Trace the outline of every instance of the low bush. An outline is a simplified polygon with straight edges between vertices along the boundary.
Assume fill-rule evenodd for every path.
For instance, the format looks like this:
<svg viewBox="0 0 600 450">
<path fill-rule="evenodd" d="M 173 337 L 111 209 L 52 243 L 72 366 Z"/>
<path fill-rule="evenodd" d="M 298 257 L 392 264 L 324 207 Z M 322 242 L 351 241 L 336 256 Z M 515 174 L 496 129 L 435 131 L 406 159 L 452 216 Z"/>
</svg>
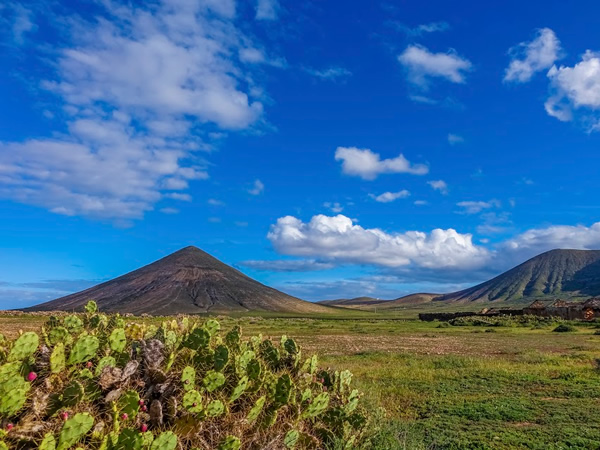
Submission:
<svg viewBox="0 0 600 450">
<path fill-rule="evenodd" d="M 554 327 L 553 332 L 573 332 L 577 331 L 577 328 L 571 325 L 567 324 L 559 324 L 555 329 Z"/>
<path fill-rule="evenodd" d="M 325 448 L 338 446 L 341 441 L 347 448 L 360 444 L 369 420 L 360 401 L 361 393 L 351 387 L 352 373 L 319 369 L 316 355 L 304 359 L 296 342 L 284 336 L 276 343 L 257 335 L 245 340 L 238 325 L 226 333 L 221 333 L 219 321 L 210 319 L 201 324 L 186 317 L 164 322 L 159 326 L 128 323 L 119 315 L 108 316 L 98 312 L 95 303 L 89 302 L 85 314 L 51 317 L 41 333 L 25 332 L 13 341 L 0 340 L 0 448 L 38 448 L 42 450 L 63 450 L 74 447 L 105 450 L 126 449 L 173 450 L 177 448 L 259 449 L 268 448 Z"/>
</svg>

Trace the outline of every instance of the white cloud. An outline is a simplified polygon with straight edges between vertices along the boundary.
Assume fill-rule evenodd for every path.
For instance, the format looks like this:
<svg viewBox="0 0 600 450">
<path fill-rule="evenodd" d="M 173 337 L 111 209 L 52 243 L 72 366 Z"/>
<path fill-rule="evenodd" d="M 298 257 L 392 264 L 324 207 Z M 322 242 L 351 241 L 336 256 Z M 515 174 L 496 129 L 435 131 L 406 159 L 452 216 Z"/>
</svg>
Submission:
<svg viewBox="0 0 600 450">
<path fill-rule="evenodd" d="M 481 265 L 490 256 L 487 249 L 473 245 L 471 234 L 461 234 L 452 229 L 436 229 L 428 233 L 413 231 L 402 233 L 387 233 L 377 228 L 367 229 L 353 223 L 351 219 L 342 215 L 331 217 L 317 214 L 307 224 L 292 216 L 281 217 L 270 229 L 268 237 L 275 249 L 282 254 L 307 257 L 316 257 L 328 262 L 359 264 L 370 264 L 391 268 L 412 265 L 425 268 L 467 268 Z"/>
<path fill-rule="evenodd" d="M 406 198 L 410 196 L 410 192 L 407 190 L 402 190 L 397 192 L 386 192 L 376 196 L 372 194 L 369 195 L 376 201 L 382 203 L 389 203 L 401 198 Z"/>
<path fill-rule="evenodd" d="M 428 205 L 428 202 L 424 200 L 416 200 L 415 202 L 414 200 L 414 205 L 419 206 L 423 206 Z"/>
<path fill-rule="evenodd" d="M 455 51 L 451 50 L 446 53 L 433 53 L 423 46 L 415 45 L 410 45 L 398 57 L 398 61 L 406 68 L 408 75 L 408 80 L 412 83 L 423 88 L 427 88 L 430 82 L 430 78 L 441 78 L 454 83 L 464 83 L 466 74 L 472 69 L 472 65 L 470 61 L 458 55 Z"/>
<path fill-rule="evenodd" d="M 448 195 L 448 186 L 446 182 L 442 180 L 434 180 L 426 182 L 435 190 L 438 191 L 444 195 Z"/>
<path fill-rule="evenodd" d="M 460 213 L 467 214 L 477 214 L 483 210 L 488 209 L 500 207 L 500 203 L 496 200 L 491 200 L 489 201 L 462 201 L 457 203 L 457 207 L 458 206 L 464 209 Z"/>
<path fill-rule="evenodd" d="M 429 169 L 425 164 L 412 164 L 401 154 L 395 158 L 385 159 L 382 160 L 379 154 L 373 152 L 369 149 L 361 149 L 354 147 L 338 147 L 335 153 L 335 161 L 342 161 L 342 172 L 348 175 L 358 176 L 366 180 L 374 180 L 379 174 L 394 173 L 407 173 L 417 175 L 423 175 L 428 173 Z"/>
<path fill-rule="evenodd" d="M 179 210 L 175 208 L 170 207 L 160 208 L 160 212 L 164 214 L 170 214 L 168 215 L 178 214 L 179 212 Z"/>
<path fill-rule="evenodd" d="M 257 47 L 236 26 L 234 0 L 202 0 L 195 2 L 183 0 L 161 0 L 148 9 L 136 6 L 101 2 L 105 9 L 90 23 L 76 16 L 57 22 L 68 28 L 59 31 L 71 38 L 69 45 L 56 51 L 54 80 L 41 83 L 44 88 L 57 95 L 62 117 L 67 112 L 66 130 L 54 133 L 53 137 L 0 143 L 0 196 L 21 202 L 40 206 L 57 213 L 118 220 L 140 218 L 171 191 L 188 189 L 189 181 L 207 178 L 205 161 L 197 152 L 211 147 L 205 136 L 219 130 L 236 130 L 251 127 L 261 119 L 263 107 L 260 99 L 251 93 L 260 91 L 250 68 L 237 56 L 242 48 Z"/>
<path fill-rule="evenodd" d="M 545 108 L 548 114 L 562 121 L 571 121 L 575 110 L 584 110 L 585 120 L 594 122 L 589 130 L 595 128 L 598 118 L 592 113 L 600 108 L 600 53 L 588 50 L 582 57 L 581 61 L 572 67 L 564 66 L 557 67 L 553 66 L 548 73 L 553 94 L 545 103 Z"/>
<path fill-rule="evenodd" d="M 450 145 L 454 145 L 459 144 L 464 142 L 464 138 L 462 136 L 450 133 L 447 137 L 448 142 Z"/>
<path fill-rule="evenodd" d="M 529 81 L 535 73 L 550 68 L 561 56 L 562 52 L 560 42 L 553 31 L 548 28 L 538 29 L 537 36 L 531 41 L 521 43 L 509 50 L 512 59 L 508 67 L 505 72 L 504 81 L 510 81 L 522 83 Z"/>
<path fill-rule="evenodd" d="M 242 266 L 257 270 L 265 271 L 284 272 L 304 272 L 325 270 L 330 269 L 335 267 L 335 265 L 331 263 L 322 262 L 312 259 L 305 259 L 301 260 L 253 260 L 245 261 L 238 263 Z"/>
<path fill-rule="evenodd" d="M 256 13 L 256 20 L 276 20 L 278 17 L 280 6 L 278 0 L 258 0 L 257 4 Z"/>
<path fill-rule="evenodd" d="M 212 206 L 223 206 L 226 204 L 222 201 L 217 199 L 214 199 L 212 198 L 208 200 L 207 203 Z"/>
<path fill-rule="evenodd" d="M 248 193 L 255 196 L 259 195 L 263 192 L 265 187 L 263 182 L 262 182 L 258 179 L 256 179 L 253 184 L 253 185 L 254 186 L 249 189 L 248 188 Z"/>
<path fill-rule="evenodd" d="M 319 69 L 305 68 L 305 71 L 311 75 L 320 79 L 325 80 L 333 81 L 346 78 L 352 75 L 352 72 L 342 67 L 333 66 L 326 69 Z"/>
<path fill-rule="evenodd" d="M 333 202 L 335 203 L 330 202 L 326 202 L 322 205 L 325 207 L 329 209 L 333 212 L 337 214 L 342 212 L 344 208 L 343 207 L 339 202 Z"/>
<path fill-rule="evenodd" d="M 7 22 L 14 44 L 21 45 L 25 42 L 25 35 L 37 29 L 36 23 L 32 22 L 33 15 L 33 11 L 18 3 L 12 2 L 8 2 L 5 4 L 0 6 L 0 24 L 4 26 L 3 22 Z M 5 15 L 7 17 L 1 17 Z"/>
</svg>

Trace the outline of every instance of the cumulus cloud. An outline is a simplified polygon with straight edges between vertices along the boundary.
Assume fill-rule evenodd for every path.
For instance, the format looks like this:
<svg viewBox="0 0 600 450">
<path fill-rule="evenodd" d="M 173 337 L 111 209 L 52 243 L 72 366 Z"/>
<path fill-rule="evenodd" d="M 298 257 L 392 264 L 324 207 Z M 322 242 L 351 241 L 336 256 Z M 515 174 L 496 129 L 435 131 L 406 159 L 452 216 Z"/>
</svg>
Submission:
<svg viewBox="0 0 600 450">
<path fill-rule="evenodd" d="M 257 179 L 254 182 L 252 187 L 248 189 L 248 193 L 252 195 L 257 196 L 261 194 L 264 190 L 265 187 L 263 182 L 261 180 Z"/>
<path fill-rule="evenodd" d="M 532 41 L 521 43 L 509 50 L 512 59 L 505 72 L 504 82 L 516 82 L 523 83 L 529 81 L 535 73 L 550 68 L 561 56 L 562 52 L 560 42 L 554 32 L 548 28 L 539 29 L 536 36 Z"/>
<path fill-rule="evenodd" d="M 190 181 L 207 178 L 206 163 L 198 152 L 210 148 L 210 137 L 219 130 L 241 130 L 260 122 L 263 109 L 252 69 L 236 56 L 242 48 L 257 47 L 236 27 L 234 0 L 214 1 L 160 0 L 147 5 L 103 2 L 98 17 L 89 22 L 77 15 L 62 21 L 61 33 L 68 36 L 68 42 L 56 51 L 53 78 L 42 83 L 43 88 L 56 95 L 61 117 L 65 117 L 65 130 L 54 132 L 53 137 L 0 143 L 0 196 L 43 207 L 55 213 L 116 220 L 140 218 L 158 202 L 169 198 L 170 192 L 188 189 Z"/>
<path fill-rule="evenodd" d="M 593 122 L 592 129 L 597 123 L 598 117 L 594 114 L 600 107 L 600 53 L 587 50 L 580 61 L 572 67 L 564 66 L 552 66 L 547 75 L 550 81 L 553 94 L 545 103 L 545 108 L 548 114 L 562 121 L 571 121 L 575 110 L 582 110 L 584 115 L 589 116 L 585 119 Z"/>
<path fill-rule="evenodd" d="M 461 213 L 466 214 L 477 214 L 483 210 L 488 209 L 500 207 L 500 203 L 496 200 L 492 200 L 488 201 L 461 201 L 456 204 L 462 209 Z"/>
<path fill-rule="evenodd" d="M 323 215 L 315 215 L 307 224 L 292 216 L 280 217 L 269 231 L 268 238 L 278 253 L 294 256 L 315 257 L 328 262 L 356 264 L 370 264 L 389 268 L 413 265 L 419 267 L 445 269 L 460 267 L 464 269 L 480 265 L 489 258 L 489 251 L 474 244 L 470 234 L 461 234 L 452 229 L 436 229 L 428 233 L 417 231 L 410 231 L 403 233 L 389 233 L 377 228 L 368 229 L 354 224 L 350 218 L 342 215 L 331 217 Z"/>
<path fill-rule="evenodd" d="M 256 20 L 275 20 L 278 18 L 280 6 L 278 0 L 258 0 L 257 4 L 256 13 Z"/>
<path fill-rule="evenodd" d="M 442 180 L 434 180 L 426 182 L 431 186 L 432 190 L 433 189 L 440 192 L 441 194 L 446 195 L 448 194 L 448 186 L 446 182 Z"/>
<path fill-rule="evenodd" d="M 354 147 L 338 147 L 335 153 L 335 161 L 342 161 L 342 172 L 347 175 L 358 176 L 366 180 L 375 180 L 380 174 L 393 173 L 407 173 L 417 175 L 423 175 L 428 173 L 429 169 L 425 164 L 412 164 L 401 154 L 395 158 L 385 159 L 382 160 L 379 154 L 373 152 L 369 149 L 361 149 Z"/>
<path fill-rule="evenodd" d="M 279 272 L 304 272 L 326 270 L 336 266 L 332 263 L 328 262 L 323 262 L 312 259 L 306 259 L 302 260 L 251 260 L 240 262 L 239 264 L 244 267 L 257 270 Z"/>
<path fill-rule="evenodd" d="M 214 199 L 212 198 L 208 200 L 207 203 L 212 206 L 223 206 L 226 204 L 222 201 L 217 199 Z"/>
<path fill-rule="evenodd" d="M 472 70 L 472 63 L 468 60 L 458 55 L 455 51 L 451 50 L 446 53 L 441 52 L 437 53 L 430 52 L 427 48 L 417 45 L 410 45 L 398 57 L 398 61 L 404 66 L 407 71 L 409 82 L 422 88 L 428 88 L 431 78 L 441 78 L 451 82 L 461 84 L 465 82 L 466 73 Z"/>
<path fill-rule="evenodd" d="M 378 202 L 383 203 L 389 203 L 401 198 L 406 198 L 410 196 L 410 192 L 407 190 L 402 190 L 397 192 L 386 192 L 379 195 L 370 194 L 371 198 Z"/>
</svg>

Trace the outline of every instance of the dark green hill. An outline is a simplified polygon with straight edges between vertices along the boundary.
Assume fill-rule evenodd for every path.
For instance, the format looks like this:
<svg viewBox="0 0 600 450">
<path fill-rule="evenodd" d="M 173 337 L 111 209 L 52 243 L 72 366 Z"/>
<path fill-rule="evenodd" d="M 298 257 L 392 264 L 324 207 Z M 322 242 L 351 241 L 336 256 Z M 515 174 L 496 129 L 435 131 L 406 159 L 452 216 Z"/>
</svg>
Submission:
<svg viewBox="0 0 600 450">
<path fill-rule="evenodd" d="M 465 290 L 436 297 L 434 301 L 467 302 L 503 301 L 508 302 L 541 298 L 591 297 L 600 295 L 600 250 L 552 250 L 539 255 L 508 271 L 486 282 Z"/>
</svg>

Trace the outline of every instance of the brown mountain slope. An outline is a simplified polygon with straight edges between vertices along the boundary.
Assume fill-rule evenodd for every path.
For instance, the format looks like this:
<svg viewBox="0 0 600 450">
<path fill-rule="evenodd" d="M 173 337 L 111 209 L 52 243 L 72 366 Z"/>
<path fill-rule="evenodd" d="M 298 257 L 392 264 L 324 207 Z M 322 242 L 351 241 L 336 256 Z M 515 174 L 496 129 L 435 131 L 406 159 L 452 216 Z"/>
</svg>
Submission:
<svg viewBox="0 0 600 450">
<path fill-rule="evenodd" d="M 404 296 L 394 300 L 388 301 L 383 304 L 377 306 L 378 309 L 391 309 L 401 307 L 403 306 L 416 305 L 428 303 L 438 298 L 441 294 L 421 293 L 417 293 Z"/>
<path fill-rule="evenodd" d="M 350 308 L 362 308 L 374 305 L 388 302 L 388 300 L 384 300 L 368 297 L 356 297 L 358 298 L 347 299 L 325 300 L 317 302 L 322 305 L 341 307 Z"/>
<path fill-rule="evenodd" d="M 434 299 L 438 301 L 470 302 L 477 301 L 525 301 L 535 298 L 569 297 L 580 296 L 584 297 L 600 295 L 600 250 L 553 250 L 537 256 L 514 268 L 484 283 L 465 290 L 440 296 Z"/>
<path fill-rule="evenodd" d="M 36 311 L 67 310 L 82 310 L 89 299 L 95 300 L 102 311 L 140 314 L 169 315 L 181 313 L 191 314 L 208 312 L 217 313 L 252 311 L 268 311 L 292 313 L 317 313 L 324 314 L 335 312 L 334 309 L 301 300 L 264 285 L 252 279 L 197 248 L 189 246 L 155 262 L 117 278 L 80 292 L 26 309 Z"/>
</svg>

